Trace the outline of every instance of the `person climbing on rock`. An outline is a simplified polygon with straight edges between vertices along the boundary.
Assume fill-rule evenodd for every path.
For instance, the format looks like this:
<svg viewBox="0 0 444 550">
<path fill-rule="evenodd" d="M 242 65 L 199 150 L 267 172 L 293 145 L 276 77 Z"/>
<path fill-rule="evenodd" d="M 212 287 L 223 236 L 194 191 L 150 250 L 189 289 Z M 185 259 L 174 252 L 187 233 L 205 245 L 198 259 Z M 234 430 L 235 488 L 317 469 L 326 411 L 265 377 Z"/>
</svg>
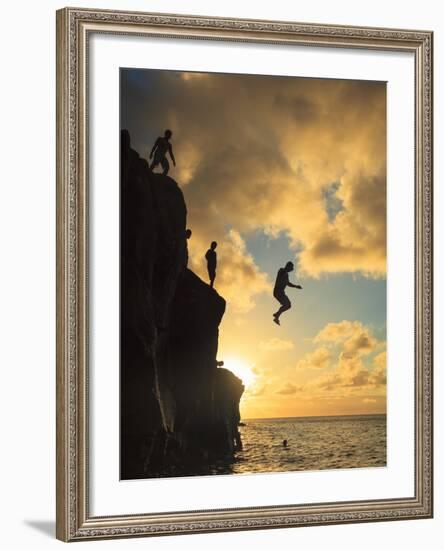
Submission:
<svg viewBox="0 0 444 550">
<path fill-rule="evenodd" d="M 205 255 L 207 262 L 207 268 L 210 281 L 210 286 L 213 288 L 216 275 L 217 259 L 217 254 L 215 250 L 217 246 L 217 242 L 213 241 L 210 246 Z"/>
<path fill-rule="evenodd" d="M 291 303 L 288 297 L 285 293 L 285 289 L 287 286 L 298 289 L 302 289 L 301 285 L 295 285 L 289 282 L 288 273 L 294 270 L 294 264 L 289 261 L 284 267 L 279 269 L 277 275 L 273 293 L 274 298 L 281 304 L 280 310 L 273 314 L 273 320 L 276 324 L 280 325 L 280 321 L 279 319 L 282 313 L 290 309 L 291 307 Z"/>
<path fill-rule="evenodd" d="M 161 136 L 157 138 L 149 156 L 150 159 L 153 159 L 150 166 L 151 172 L 160 163 L 163 169 L 163 175 L 167 175 L 170 167 L 169 163 L 166 157 L 166 155 L 168 152 L 175 167 L 176 163 L 174 155 L 171 142 L 169 141 L 172 135 L 171 130 L 167 129 L 164 133 L 163 137 Z"/>
</svg>

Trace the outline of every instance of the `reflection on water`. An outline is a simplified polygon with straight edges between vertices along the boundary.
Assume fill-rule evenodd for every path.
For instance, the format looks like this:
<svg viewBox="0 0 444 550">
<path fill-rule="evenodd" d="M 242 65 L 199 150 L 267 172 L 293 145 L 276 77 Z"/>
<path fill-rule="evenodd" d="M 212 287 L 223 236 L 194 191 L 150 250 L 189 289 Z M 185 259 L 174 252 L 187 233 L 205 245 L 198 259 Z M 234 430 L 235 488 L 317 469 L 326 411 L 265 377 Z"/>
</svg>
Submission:
<svg viewBox="0 0 444 550">
<path fill-rule="evenodd" d="M 386 415 L 368 415 L 362 416 L 317 417 L 245 420 L 245 425 L 240 427 L 244 449 L 237 452 L 234 460 L 220 460 L 204 465 L 193 465 L 163 472 L 163 476 L 177 476 L 256 473 L 332 469 L 377 467 L 386 466 Z M 282 446 L 285 438 L 288 442 L 288 447 Z"/>
</svg>

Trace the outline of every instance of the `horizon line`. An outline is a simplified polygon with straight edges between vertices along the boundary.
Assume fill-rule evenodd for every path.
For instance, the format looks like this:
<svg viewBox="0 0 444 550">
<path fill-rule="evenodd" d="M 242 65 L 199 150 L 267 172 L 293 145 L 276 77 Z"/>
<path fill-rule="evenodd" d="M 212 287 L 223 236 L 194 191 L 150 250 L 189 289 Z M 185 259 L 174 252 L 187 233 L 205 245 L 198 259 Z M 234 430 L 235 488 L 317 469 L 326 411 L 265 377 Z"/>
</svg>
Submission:
<svg viewBox="0 0 444 550">
<path fill-rule="evenodd" d="M 376 412 L 374 413 L 364 413 L 344 414 L 322 415 L 315 415 L 293 416 L 267 417 L 249 417 L 241 418 L 240 422 L 251 420 L 278 420 L 282 419 L 303 418 L 324 418 L 343 417 L 366 416 L 387 416 L 387 412 Z"/>
</svg>

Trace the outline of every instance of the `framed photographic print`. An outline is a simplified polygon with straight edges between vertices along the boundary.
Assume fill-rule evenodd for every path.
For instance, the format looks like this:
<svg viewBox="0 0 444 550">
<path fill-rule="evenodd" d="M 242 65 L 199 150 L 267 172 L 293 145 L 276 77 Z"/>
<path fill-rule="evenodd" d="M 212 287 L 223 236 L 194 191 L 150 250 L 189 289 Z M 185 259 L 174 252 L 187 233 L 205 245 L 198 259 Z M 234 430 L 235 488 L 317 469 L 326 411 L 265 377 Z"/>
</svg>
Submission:
<svg viewBox="0 0 444 550">
<path fill-rule="evenodd" d="M 57 13 L 57 537 L 63 541 L 432 517 L 432 32 L 64 8 Z"/>
</svg>

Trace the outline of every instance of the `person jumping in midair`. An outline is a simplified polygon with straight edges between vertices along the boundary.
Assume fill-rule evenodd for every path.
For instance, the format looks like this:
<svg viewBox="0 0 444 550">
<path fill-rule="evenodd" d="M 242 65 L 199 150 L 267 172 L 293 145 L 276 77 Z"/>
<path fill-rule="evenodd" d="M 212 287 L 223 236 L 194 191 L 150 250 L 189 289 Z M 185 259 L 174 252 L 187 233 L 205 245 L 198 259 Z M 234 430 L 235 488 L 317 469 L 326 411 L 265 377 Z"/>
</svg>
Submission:
<svg viewBox="0 0 444 550">
<path fill-rule="evenodd" d="M 282 313 L 290 309 L 291 307 L 291 303 L 288 297 L 285 293 L 285 289 L 287 286 L 298 289 L 302 289 L 301 285 L 295 285 L 289 282 L 288 273 L 294 270 L 294 264 L 289 261 L 284 267 L 279 269 L 277 275 L 273 293 L 274 298 L 281 304 L 280 310 L 273 314 L 273 320 L 276 324 L 280 325 L 279 319 Z"/>
<path fill-rule="evenodd" d="M 163 171 L 163 175 L 167 175 L 170 167 L 169 163 L 166 157 L 166 155 L 168 152 L 175 167 L 176 165 L 175 158 L 173 152 L 172 145 L 169 141 L 172 135 L 172 131 L 168 129 L 164 131 L 164 136 L 158 137 L 153 147 L 149 156 L 150 159 L 154 158 L 150 166 L 151 172 L 159 164 L 161 164 Z"/>
<path fill-rule="evenodd" d="M 213 241 L 211 244 L 210 249 L 208 249 L 205 255 L 207 262 L 207 268 L 210 281 L 210 286 L 213 288 L 216 275 L 217 259 L 217 254 L 215 250 L 217 246 L 217 242 Z"/>
</svg>

